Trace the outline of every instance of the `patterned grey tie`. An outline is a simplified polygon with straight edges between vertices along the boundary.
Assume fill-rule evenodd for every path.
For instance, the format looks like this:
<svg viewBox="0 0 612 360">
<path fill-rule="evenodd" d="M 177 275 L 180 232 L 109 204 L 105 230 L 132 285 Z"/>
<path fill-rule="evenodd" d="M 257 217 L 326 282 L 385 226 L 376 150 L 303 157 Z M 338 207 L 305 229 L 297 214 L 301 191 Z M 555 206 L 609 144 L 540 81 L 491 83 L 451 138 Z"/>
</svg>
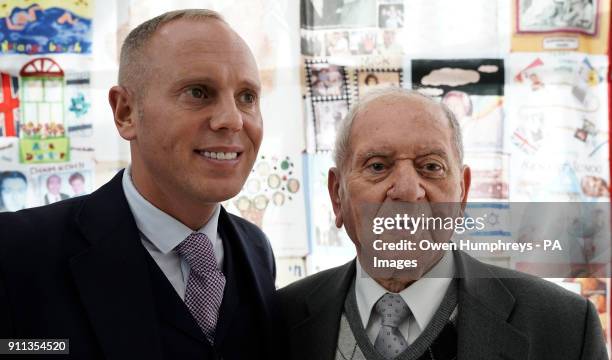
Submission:
<svg viewBox="0 0 612 360">
<path fill-rule="evenodd" d="M 176 247 L 178 253 L 187 263 L 190 267 L 190 271 L 185 292 L 185 303 L 209 342 L 214 344 L 214 337 L 219 311 L 221 305 L 225 283 L 225 276 L 218 270 L 214 254 L 212 243 L 205 234 L 198 233 L 194 232 Z"/>
<path fill-rule="evenodd" d="M 375 349 L 383 356 L 387 359 L 393 359 L 404 351 L 408 346 L 407 342 L 401 334 L 398 328 L 403 321 L 406 321 L 411 312 L 409 308 L 400 295 L 390 293 L 386 293 L 376 303 L 374 309 L 381 317 L 382 321 L 381 328 L 374 344 Z"/>
</svg>

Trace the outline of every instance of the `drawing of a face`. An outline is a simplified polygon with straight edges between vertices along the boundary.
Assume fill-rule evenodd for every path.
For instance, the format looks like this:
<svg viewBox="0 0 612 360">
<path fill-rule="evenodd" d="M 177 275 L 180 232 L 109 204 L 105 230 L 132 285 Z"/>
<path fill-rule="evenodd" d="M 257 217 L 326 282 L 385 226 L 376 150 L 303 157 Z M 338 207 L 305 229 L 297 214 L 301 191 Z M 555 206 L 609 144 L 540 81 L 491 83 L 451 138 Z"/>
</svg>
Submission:
<svg viewBox="0 0 612 360">
<path fill-rule="evenodd" d="M 450 91 L 443 97 L 442 102 L 448 106 L 450 110 L 454 113 L 457 119 L 461 119 L 467 116 L 472 116 L 472 104 L 469 96 L 467 93 L 459 91 Z"/>
</svg>

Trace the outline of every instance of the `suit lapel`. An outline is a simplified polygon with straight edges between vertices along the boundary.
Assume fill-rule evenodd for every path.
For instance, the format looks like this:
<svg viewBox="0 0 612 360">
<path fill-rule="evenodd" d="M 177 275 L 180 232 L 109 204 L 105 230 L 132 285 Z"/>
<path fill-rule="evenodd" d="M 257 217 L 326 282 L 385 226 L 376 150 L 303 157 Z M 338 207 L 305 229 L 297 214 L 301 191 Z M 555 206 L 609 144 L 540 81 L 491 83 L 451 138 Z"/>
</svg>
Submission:
<svg viewBox="0 0 612 360">
<path fill-rule="evenodd" d="M 78 213 L 76 221 L 89 245 L 85 250 L 70 260 L 70 267 L 81 300 L 104 353 L 107 358 L 122 358 L 129 354 L 139 353 L 139 357 L 150 359 L 159 359 L 161 354 L 159 332 L 156 319 L 147 264 L 134 220 L 124 195 L 121 182 L 123 171 L 115 176 L 111 181 L 89 196 Z"/>
<path fill-rule="evenodd" d="M 528 338 L 524 334 L 507 322 L 515 303 L 515 299 L 499 279 L 492 274 L 488 267 L 462 252 L 455 252 L 456 265 L 459 277 L 459 313 L 457 325 L 458 337 L 458 359 L 481 359 L 492 360 L 497 359 L 516 360 L 528 358 L 529 343 Z"/>
<path fill-rule="evenodd" d="M 355 262 L 354 260 L 336 269 L 334 274 L 312 291 L 305 299 L 307 317 L 290 329 L 290 346 L 292 350 L 292 359 L 305 359 L 331 360 L 335 358 L 340 322 L 346 296 L 355 275 Z"/>
<path fill-rule="evenodd" d="M 235 284 L 247 284 L 254 292 L 257 307 L 261 309 L 262 319 L 262 335 L 266 343 L 264 347 L 271 351 L 273 344 L 277 341 L 272 324 L 276 322 L 276 312 L 278 308 L 275 304 L 274 290 L 274 280 L 268 266 L 262 262 L 261 255 L 266 249 L 256 249 L 255 242 L 251 240 L 253 235 L 249 234 L 230 217 L 223 206 L 220 211 L 218 228 L 224 243 L 230 251 L 228 260 L 234 264 L 227 263 L 232 269 L 226 268 L 230 277 L 239 282 L 227 284 L 227 291 L 239 292 Z M 218 329 L 218 336 L 215 340 L 216 345 L 221 345 L 226 337 L 234 319 L 234 310 L 240 302 L 236 296 L 224 297 L 221 309 L 224 318 Z M 243 269 L 244 273 L 235 271 L 239 268 Z"/>
</svg>

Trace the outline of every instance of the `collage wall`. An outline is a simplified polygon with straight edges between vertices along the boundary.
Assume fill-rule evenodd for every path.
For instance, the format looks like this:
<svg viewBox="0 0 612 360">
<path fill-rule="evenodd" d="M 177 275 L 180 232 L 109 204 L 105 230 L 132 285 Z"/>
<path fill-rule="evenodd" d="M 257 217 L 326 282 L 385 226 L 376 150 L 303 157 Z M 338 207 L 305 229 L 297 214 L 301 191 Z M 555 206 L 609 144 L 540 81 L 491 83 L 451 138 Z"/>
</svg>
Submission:
<svg viewBox="0 0 612 360">
<path fill-rule="evenodd" d="M 350 260 L 355 256 L 354 246 L 344 231 L 336 228 L 327 190 L 327 171 L 333 164 L 332 151 L 337 122 L 346 115 L 350 106 L 371 89 L 390 86 L 414 89 L 445 103 L 458 117 L 464 137 L 465 161 L 472 169 L 470 199 L 496 219 L 503 218 L 502 202 L 610 202 L 609 83 L 610 2 L 602 0 L 301 0 L 155 1 L 133 0 L 104 2 L 92 0 L 4 0 L 0 12 L 0 212 L 48 204 L 94 191 L 129 163 L 129 144 L 118 138 L 106 100 L 108 90 L 116 80 L 118 47 L 128 31 L 143 21 L 171 9 L 204 7 L 219 11 L 250 46 L 258 62 L 263 87 L 262 110 L 266 130 L 259 157 L 241 193 L 223 205 L 261 227 L 271 239 L 277 260 L 279 286 Z M 608 335 L 610 279 L 571 277 L 551 280 L 594 301 Z M 480 260 L 529 272 L 530 265 L 501 252 Z M 609 227 L 596 231 L 609 249 Z M 511 236 L 498 224 L 496 236 Z M 596 262 L 583 252 L 584 263 Z"/>
</svg>

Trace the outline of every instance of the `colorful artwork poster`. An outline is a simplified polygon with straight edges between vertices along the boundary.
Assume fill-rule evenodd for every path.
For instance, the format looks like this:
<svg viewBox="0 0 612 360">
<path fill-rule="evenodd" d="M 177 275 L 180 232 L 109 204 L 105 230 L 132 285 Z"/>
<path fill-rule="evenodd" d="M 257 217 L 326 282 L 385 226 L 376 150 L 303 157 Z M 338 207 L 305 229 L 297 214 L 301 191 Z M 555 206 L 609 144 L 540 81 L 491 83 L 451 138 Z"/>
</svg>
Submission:
<svg viewBox="0 0 612 360">
<path fill-rule="evenodd" d="M 74 1 L 60 0 L 40 0 L 35 2 L 24 0 L 8 0 L 3 2 L 0 12 L 0 54 L 25 54 L 32 55 L 66 53 L 79 54 L 91 54 L 92 38 L 93 0 L 78 0 Z"/>
<path fill-rule="evenodd" d="M 510 199 L 516 201 L 609 201 L 609 159 L 608 92 L 605 77 L 607 73 L 607 58 L 603 56 L 586 56 L 581 53 L 514 54 L 507 60 L 508 82 L 506 89 L 506 126 L 504 142 L 512 155 L 510 163 L 511 170 Z"/>
<path fill-rule="evenodd" d="M 303 186 L 301 157 L 296 155 L 292 156 L 265 155 L 260 154 L 241 192 L 232 199 L 223 204 L 227 210 L 248 220 L 262 229 L 270 240 L 276 256 L 281 257 L 298 257 L 305 256 L 307 252 L 307 239 L 305 215 L 305 202 Z"/>
<path fill-rule="evenodd" d="M 565 1 L 553 0 L 514 0 L 512 51 L 528 52 L 569 50 L 595 54 L 605 54 L 607 49 L 610 15 L 610 2 L 602 0 L 569 0 Z"/>
<path fill-rule="evenodd" d="M 354 245 L 343 228 L 338 228 L 335 223 L 335 217 L 328 191 L 328 173 L 330 168 L 335 166 L 331 153 L 306 154 L 307 191 L 309 200 L 307 205 L 309 236 L 310 240 L 309 273 L 318 271 L 343 264 L 355 256 L 355 249 Z"/>
<path fill-rule="evenodd" d="M 300 19 L 302 28 L 311 29 L 345 28 L 366 27 L 377 27 L 379 19 L 378 16 L 378 0 L 356 0 L 352 1 L 338 0 L 300 0 Z M 384 8 L 382 16 L 384 21 L 392 17 L 389 21 L 389 25 L 397 25 L 401 19 L 403 22 L 403 8 L 395 11 L 392 15 L 388 15 L 388 9 Z"/>
<path fill-rule="evenodd" d="M 491 151 L 498 152 L 503 149 L 503 130 L 504 114 L 503 110 L 505 73 L 503 59 L 468 59 L 446 60 L 420 60 L 411 60 L 412 87 L 425 94 L 435 97 L 448 106 L 458 119 L 461 127 L 465 152 Z"/>
</svg>

